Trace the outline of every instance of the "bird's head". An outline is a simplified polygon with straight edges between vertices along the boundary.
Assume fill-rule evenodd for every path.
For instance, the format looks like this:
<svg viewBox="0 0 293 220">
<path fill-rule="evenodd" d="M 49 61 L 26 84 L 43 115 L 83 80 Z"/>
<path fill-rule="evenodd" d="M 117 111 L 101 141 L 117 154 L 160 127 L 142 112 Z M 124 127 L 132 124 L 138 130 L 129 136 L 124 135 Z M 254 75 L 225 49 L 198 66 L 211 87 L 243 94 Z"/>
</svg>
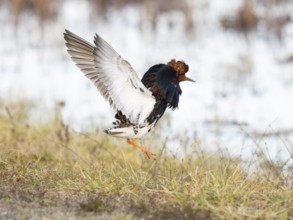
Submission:
<svg viewBox="0 0 293 220">
<path fill-rule="evenodd" d="M 177 61 L 174 59 L 173 59 L 167 63 L 170 66 L 176 71 L 176 75 L 178 80 L 178 82 L 184 81 L 188 81 L 195 82 L 195 81 L 187 77 L 186 75 L 187 71 L 188 73 L 189 67 L 184 61 Z"/>
</svg>

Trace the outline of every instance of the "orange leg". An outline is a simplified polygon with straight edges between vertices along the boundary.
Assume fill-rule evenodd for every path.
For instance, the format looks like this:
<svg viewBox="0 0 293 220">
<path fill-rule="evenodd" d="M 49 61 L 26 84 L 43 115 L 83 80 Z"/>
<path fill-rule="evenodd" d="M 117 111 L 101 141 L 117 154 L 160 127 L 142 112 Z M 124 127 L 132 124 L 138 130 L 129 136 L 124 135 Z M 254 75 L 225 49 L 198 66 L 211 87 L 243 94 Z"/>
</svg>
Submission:
<svg viewBox="0 0 293 220">
<path fill-rule="evenodd" d="M 127 140 L 128 144 L 129 144 L 139 149 L 144 152 L 149 159 L 152 159 L 155 154 L 154 154 L 144 147 L 141 146 L 135 143 L 135 139 L 130 139 L 128 138 Z"/>
</svg>

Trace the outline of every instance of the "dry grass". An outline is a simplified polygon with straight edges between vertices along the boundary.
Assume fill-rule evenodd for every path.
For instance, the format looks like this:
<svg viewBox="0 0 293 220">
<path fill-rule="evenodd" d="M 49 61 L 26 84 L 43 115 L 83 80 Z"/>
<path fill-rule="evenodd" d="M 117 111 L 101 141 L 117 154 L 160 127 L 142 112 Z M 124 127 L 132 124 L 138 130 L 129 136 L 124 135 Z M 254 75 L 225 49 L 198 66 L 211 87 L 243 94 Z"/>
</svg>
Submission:
<svg viewBox="0 0 293 220">
<path fill-rule="evenodd" d="M 118 10 L 129 5 L 136 5 L 141 14 L 140 23 L 142 24 L 146 24 L 150 23 L 153 29 L 156 30 L 156 26 L 160 15 L 166 13 L 176 11 L 182 13 L 184 18 L 184 24 L 186 31 L 191 31 L 194 29 L 193 12 L 189 2 L 185 0 L 181 1 L 169 0 L 167 5 L 165 0 L 154 1 L 138 0 L 88 0 L 89 4 L 92 6 L 92 10 L 91 14 L 95 19 L 100 18 L 105 18 L 111 15 L 112 10 Z M 20 20 L 22 15 L 26 13 L 30 13 L 31 14 L 38 19 L 40 28 L 43 30 L 46 20 L 48 20 L 56 18 L 59 9 L 62 4 L 62 0 L 10 0 L 8 1 L 4 1 L 8 7 L 11 13 L 11 18 L 16 29 L 17 29 Z M 170 26 L 173 26 L 172 21 L 170 21 Z"/>
<path fill-rule="evenodd" d="M 237 32 L 243 33 L 247 36 L 250 32 L 254 31 L 261 32 L 264 30 L 267 37 L 276 37 L 280 42 L 283 40 L 285 27 L 292 22 L 292 17 L 290 13 L 288 13 L 286 9 L 288 2 L 287 0 L 278 1 L 274 0 L 265 0 L 267 1 L 259 0 L 243 0 L 243 3 L 234 15 L 226 15 L 221 18 L 220 23 L 224 29 L 233 30 Z M 278 11 L 282 11 L 282 13 L 273 13 Z M 256 9 L 262 9 L 257 11 Z"/>
<path fill-rule="evenodd" d="M 221 19 L 221 23 L 224 28 L 227 29 L 233 29 L 244 33 L 247 34 L 256 28 L 257 25 L 259 21 L 259 18 L 254 9 L 253 4 L 251 0 L 244 0 L 242 5 L 238 10 L 235 16 L 226 16 Z"/>
<path fill-rule="evenodd" d="M 149 160 L 137 150 L 133 149 L 129 146 L 118 146 L 112 142 L 114 140 L 101 132 L 79 133 L 73 131 L 63 124 L 58 116 L 42 124 L 30 124 L 23 115 L 23 108 L 16 108 L 17 104 L 11 105 L 5 110 L 4 106 L 0 102 L 0 218 L 11 218 L 16 217 L 42 219 L 94 219 L 95 217 L 121 219 L 217 219 L 222 218 L 253 219 L 276 218 L 293 219 L 293 204 L 292 177 L 283 182 L 284 175 L 268 175 L 271 171 L 269 166 L 265 169 L 249 173 L 243 166 L 242 161 L 227 156 L 206 153 L 195 144 L 194 153 L 187 155 L 182 160 L 166 155 L 163 150 L 157 149 L 157 160 Z"/>
<path fill-rule="evenodd" d="M 243 3 L 235 14 L 223 16 L 219 21 L 224 29 L 234 30 L 237 32 L 243 33 L 246 35 L 254 31 L 258 31 L 259 32 L 264 29 L 269 36 L 276 36 L 279 41 L 283 40 L 285 27 L 292 22 L 292 18 L 291 14 L 285 11 L 286 5 L 290 1 L 286 0 L 243 0 Z M 196 25 L 195 17 L 196 9 L 192 7 L 193 2 L 185 0 L 183 1 L 169 0 L 167 5 L 165 0 L 150 1 L 144 0 L 88 0 L 89 4 L 91 4 L 92 11 L 91 12 L 92 20 L 95 20 L 103 18 L 105 19 L 111 16 L 113 11 L 121 9 L 130 5 L 135 5 L 140 14 L 139 28 L 142 29 L 150 25 L 155 32 L 157 29 L 157 25 L 162 15 L 168 14 L 168 23 L 170 30 L 176 25 L 172 13 L 177 12 L 181 13 L 183 17 L 183 21 L 180 25 L 184 26 L 187 33 L 193 33 Z M 11 13 L 11 18 L 16 29 L 23 14 L 28 13 L 33 14 L 32 18 L 37 18 L 41 30 L 43 31 L 47 20 L 51 20 L 56 18 L 62 5 L 62 0 L 7 0 L 2 2 L 5 2 Z M 283 14 L 275 15 L 272 13 L 276 8 L 280 11 L 284 10 Z"/>
<path fill-rule="evenodd" d="M 161 15 L 172 12 L 181 12 L 184 18 L 184 23 L 182 24 L 185 28 L 185 30 L 189 32 L 194 30 L 193 10 L 189 1 L 183 0 L 185 1 L 168 0 L 167 5 L 165 0 L 158 0 L 154 1 L 142 0 L 120 0 L 116 1 L 112 0 L 89 0 L 93 7 L 92 15 L 100 17 L 104 17 L 111 16 L 111 10 L 118 10 L 126 6 L 131 5 L 136 5 L 140 13 L 140 26 L 150 25 L 155 32 L 157 29 L 157 24 Z M 169 24 L 170 28 L 174 26 L 173 22 L 170 15 L 169 20 Z"/>
<path fill-rule="evenodd" d="M 8 7 L 11 12 L 13 23 L 16 29 L 18 27 L 20 19 L 21 19 L 21 14 L 25 13 L 29 13 L 36 16 L 37 20 L 38 18 L 40 28 L 43 29 L 44 27 L 44 23 L 46 20 L 55 18 L 57 14 L 58 8 L 58 0 L 10 0 L 5 3 L 8 4 Z"/>
</svg>

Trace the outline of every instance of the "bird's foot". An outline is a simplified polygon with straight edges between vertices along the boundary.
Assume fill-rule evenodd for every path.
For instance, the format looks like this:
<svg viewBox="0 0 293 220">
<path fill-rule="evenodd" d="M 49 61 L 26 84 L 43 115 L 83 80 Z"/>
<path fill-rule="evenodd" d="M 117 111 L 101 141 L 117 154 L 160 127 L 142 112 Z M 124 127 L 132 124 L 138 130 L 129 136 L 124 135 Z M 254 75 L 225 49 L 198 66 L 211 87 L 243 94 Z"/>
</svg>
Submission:
<svg viewBox="0 0 293 220">
<path fill-rule="evenodd" d="M 143 152 L 144 152 L 149 159 L 154 159 L 155 154 L 154 154 L 151 152 L 146 148 L 139 145 L 135 143 L 135 139 L 127 139 L 128 144 L 129 144 L 137 148 L 138 148 Z"/>
<path fill-rule="evenodd" d="M 146 155 L 149 159 L 156 159 L 154 158 L 156 155 L 148 150 L 149 149 L 143 148 L 145 149 L 141 149 Z"/>
</svg>

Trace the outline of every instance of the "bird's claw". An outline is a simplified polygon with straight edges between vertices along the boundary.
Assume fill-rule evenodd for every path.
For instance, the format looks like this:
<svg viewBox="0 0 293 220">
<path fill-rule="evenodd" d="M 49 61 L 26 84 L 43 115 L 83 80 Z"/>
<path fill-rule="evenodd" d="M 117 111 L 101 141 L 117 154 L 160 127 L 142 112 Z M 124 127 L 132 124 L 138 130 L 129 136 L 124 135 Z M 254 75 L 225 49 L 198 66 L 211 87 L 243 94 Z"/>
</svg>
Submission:
<svg viewBox="0 0 293 220">
<path fill-rule="evenodd" d="M 157 155 L 151 152 L 146 149 L 146 151 L 143 151 L 149 159 L 154 159 L 155 160 L 154 156 L 155 158 L 156 156 Z"/>
</svg>

